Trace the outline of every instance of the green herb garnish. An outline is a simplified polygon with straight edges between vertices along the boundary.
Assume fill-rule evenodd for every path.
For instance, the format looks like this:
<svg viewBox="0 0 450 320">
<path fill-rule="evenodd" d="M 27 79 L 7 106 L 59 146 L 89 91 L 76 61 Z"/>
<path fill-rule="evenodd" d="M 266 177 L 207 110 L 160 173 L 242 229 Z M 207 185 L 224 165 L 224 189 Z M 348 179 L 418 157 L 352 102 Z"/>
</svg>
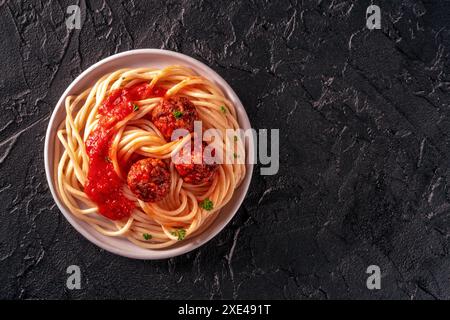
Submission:
<svg viewBox="0 0 450 320">
<path fill-rule="evenodd" d="M 234 139 L 235 142 L 238 141 L 238 135 L 237 137 L 235 134 Z"/>
<path fill-rule="evenodd" d="M 152 235 L 148 234 L 149 233 L 144 233 L 143 236 L 144 239 L 147 240 L 148 240 L 152 239 Z"/>
<path fill-rule="evenodd" d="M 184 239 L 186 235 L 186 230 L 182 228 L 178 229 L 177 229 L 171 232 L 172 235 L 176 237 L 179 241 Z"/>
<path fill-rule="evenodd" d="M 135 104 L 133 104 L 133 111 L 135 112 L 139 110 L 139 106 Z"/>
<path fill-rule="evenodd" d="M 221 108 L 222 113 L 226 113 L 227 109 L 226 110 L 225 106 L 221 106 L 220 108 Z"/>
<path fill-rule="evenodd" d="M 204 209 L 208 211 L 210 211 L 214 208 L 213 203 L 209 198 L 207 198 L 202 201 L 201 200 L 200 206 Z"/>
<path fill-rule="evenodd" d="M 239 157 L 238 156 L 236 153 L 233 153 L 233 156 L 235 159 Z"/>
<path fill-rule="evenodd" d="M 176 119 L 180 119 L 183 115 L 183 112 L 182 112 L 178 110 L 174 111 L 173 110 L 173 115 Z"/>
</svg>

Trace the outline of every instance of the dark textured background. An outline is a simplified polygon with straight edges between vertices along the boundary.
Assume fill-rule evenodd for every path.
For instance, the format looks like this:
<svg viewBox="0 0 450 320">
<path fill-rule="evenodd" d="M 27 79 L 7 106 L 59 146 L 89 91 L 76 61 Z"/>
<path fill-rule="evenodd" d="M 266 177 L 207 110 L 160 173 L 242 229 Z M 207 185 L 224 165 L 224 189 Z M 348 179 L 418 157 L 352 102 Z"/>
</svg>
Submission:
<svg viewBox="0 0 450 320">
<path fill-rule="evenodd" d="M 382 29 L 370 31 L 365 26 L 365 13 L 368 1 L 194 1 L 81 1 L 82 30 L 68 31 L 64 22 L 66 7 L 76 1 L 0 1 L 0 298 L 318 298 L 394 298 L 409 299 L 450 298 L 450 161 L 450 96 L 450 3 L 446 1 L 371 1 L 382 8 Z M 185 53 L 208 64 L 226 79 L 239 95 L 255 128 L 281 128 L 280 171 L 276 176 L 260 176 L 257 166 L 248 196 L 232 223 L 207 245 L 183 256 L 163 261 L 134 261 L 102 251 L 79 235 L 66 221 L 53 202 L 45 179 L 43 153 L 45 131 L 52 109 L 65 89 L 78 74 L 97 61 L 110 55 L 134 48 L 163 48 Z M 372 264 L 380 265 L 382 273 L 382 290 L 369 291 L 366 287 L 366 267 Z M 66 290 L 66 268 L 71 264 L 80 265 L 82 273 L 82 290 Z"/>
</svg>

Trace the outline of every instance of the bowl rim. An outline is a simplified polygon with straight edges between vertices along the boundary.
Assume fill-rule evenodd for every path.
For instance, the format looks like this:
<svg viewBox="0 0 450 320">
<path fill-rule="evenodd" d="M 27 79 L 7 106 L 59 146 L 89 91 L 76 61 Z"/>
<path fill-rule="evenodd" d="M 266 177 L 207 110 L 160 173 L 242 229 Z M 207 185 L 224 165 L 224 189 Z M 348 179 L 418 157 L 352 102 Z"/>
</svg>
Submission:
<svg viewBox="0 0 450 320">
<path fill-rule="evenodd" d="M 92 235 L 73 215 L 67 207 L 61 202 L 55 188 L 53 176 L 53 168 L 50 168 L 50 154 L 53 158 L 54 149 L 50 151 L 54 146 L 56 139 L 56 132 L 58 124 L 55 124 L 55 120 L 60 111 L 65 114 L 64 107 L 64 100 L 75 86 L 92 72 L 98 68 L 104 65 L 124 57 L 143 54 L 168 56 L 184 62 L 195 71 L 199 68 L 215 76 L 214 81 L 220 85 L 224 90 L 226 95 L 236 104 L 235 106 L 240 112 L 238 121 L 242 126 L 242 122 L 247 123 L 251 129 L 252 127 L 246 111 L 238 96 L 228 83 L 215 71 L 202 62 L 184 54 L 164 49 L 134 49 L 112 55 L 101 60 L 90 66 L 75 78 L 66 89 L 60 97 L 53 110 L 47 127 L 44 148 L 44 163 L 47 183 L 53 198 L 58 208 L 72 227 L 88 240 L 100 248 L 117 255 L 133 259 L 148 260 L 154 260 L 165 259 L 181 255 L 196 249 L 205 244 L 220 233 L 229 223 L 241 206 L 244 199 L 248 191 L 252 178 L 254 165 L 252 162 L 246 163 L 246 173 L 237 193 L 234 194 L 232 198 L 236 197 L 235 203 L 231 211 L 221 223 L 215 225 L 214 222 L 205 230 L 200 234 L 188 240 L 186 244 L 182 244 L 178 246 L 159 249 L 144 249 L 145 253 L 141 253 L 116 247 Z M 249 135 L 247 151 L 248 159 L 255 159 L 254 141 L 253 136 Z M 203 239 L 199 241 L 194 240 L 203 235 Z M 50 137 L 55 138 L 51 144 L 50 143 Z M 142 249 L 133 243 L 132 245 Z"/>
</svg>

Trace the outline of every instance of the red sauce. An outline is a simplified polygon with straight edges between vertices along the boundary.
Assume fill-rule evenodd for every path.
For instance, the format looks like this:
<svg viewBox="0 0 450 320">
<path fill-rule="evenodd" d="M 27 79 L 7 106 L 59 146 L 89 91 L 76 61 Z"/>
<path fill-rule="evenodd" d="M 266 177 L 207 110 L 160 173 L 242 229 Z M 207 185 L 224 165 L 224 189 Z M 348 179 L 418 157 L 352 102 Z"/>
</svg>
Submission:
<svg viewBox="0 0 450 320">
<path fill-rule="evenodd" d="M 90 199 L 97 204 L 100 214 L 112 220 L 118 220 L 128 217 L 131 213 L 135 206 L 134 202 L 125 197 L 122 191 L 124 182 L 116 173 L 109 157 L 109 152 L 115 132 L 113 128 L 116 123 L 122 120 L 128 115 L 134 111 L 134 106 L 133 101 L 143 100 L 152 97 L 163 97 L 166 91 L 161 88 L 150 88 L 148 83 L 141 83 L 131 87 L 112 91 L 99 108 L 100 119 L 98 125 L 95 130 L 91 132 L 85 144 L 89 159 L 89 167 L 87 181 L 85 188 L 85 192 Z"/>
</svg>

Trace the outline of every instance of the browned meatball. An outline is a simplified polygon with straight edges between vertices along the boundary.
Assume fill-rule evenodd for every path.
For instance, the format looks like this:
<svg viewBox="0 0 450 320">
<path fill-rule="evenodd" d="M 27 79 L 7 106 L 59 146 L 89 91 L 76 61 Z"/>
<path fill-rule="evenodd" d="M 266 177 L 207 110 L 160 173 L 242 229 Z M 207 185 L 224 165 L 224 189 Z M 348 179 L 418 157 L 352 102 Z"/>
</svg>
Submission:
<svg viewBox="0 0 450 320">
<path fill-rule="evenodd" d="M 147 158 L 138 161 L 132 165 L 128 173 L 127 179 L 127 183 L 131 191 L 140 199 L 146 202 L 156 202 L 161 200 L 168 194 L 170 187 L 170 173 L 165 163 L 159 159 Z"/>
<path fill-rule="evenodd" d="M 167 141 L 170 141 L 172 134 L 175 129 L 180 129 L 182 128 L 187 130 L 192 133 L 194 129 L 194 121 L 198 120 L 198 114 L 192 102 L 188 99 L 184 97 L 172 97 L 168 99 L 162 99 L 160 103 L 156 106 L 152 112 L 152 121 L 162 134 Z"/>
<path fill-rule="evenodd" d="M 218 164 L 206 164 L 205 162 L 203 150 L 207 145 L 205 142 L 203 142 L 201 151 L 199 150 L 195 151 L 193 142 L 192 145 L 192 150 L 189 158 L 187 159 L 190 161 L 185 161 L 186 163 L 175 164 L 175 168 L 182 178 L 186 183 L 198 185 L 204 183 L 209 182 L 213 179 L 218 168 Z M 201 152 L 202 158 L 202 163 L 198 164 L 194 163 L 195 152 Z M 180 157 L 184 156 L 183 155 L 183 149 L 180 150 Z"/>
</svg>

